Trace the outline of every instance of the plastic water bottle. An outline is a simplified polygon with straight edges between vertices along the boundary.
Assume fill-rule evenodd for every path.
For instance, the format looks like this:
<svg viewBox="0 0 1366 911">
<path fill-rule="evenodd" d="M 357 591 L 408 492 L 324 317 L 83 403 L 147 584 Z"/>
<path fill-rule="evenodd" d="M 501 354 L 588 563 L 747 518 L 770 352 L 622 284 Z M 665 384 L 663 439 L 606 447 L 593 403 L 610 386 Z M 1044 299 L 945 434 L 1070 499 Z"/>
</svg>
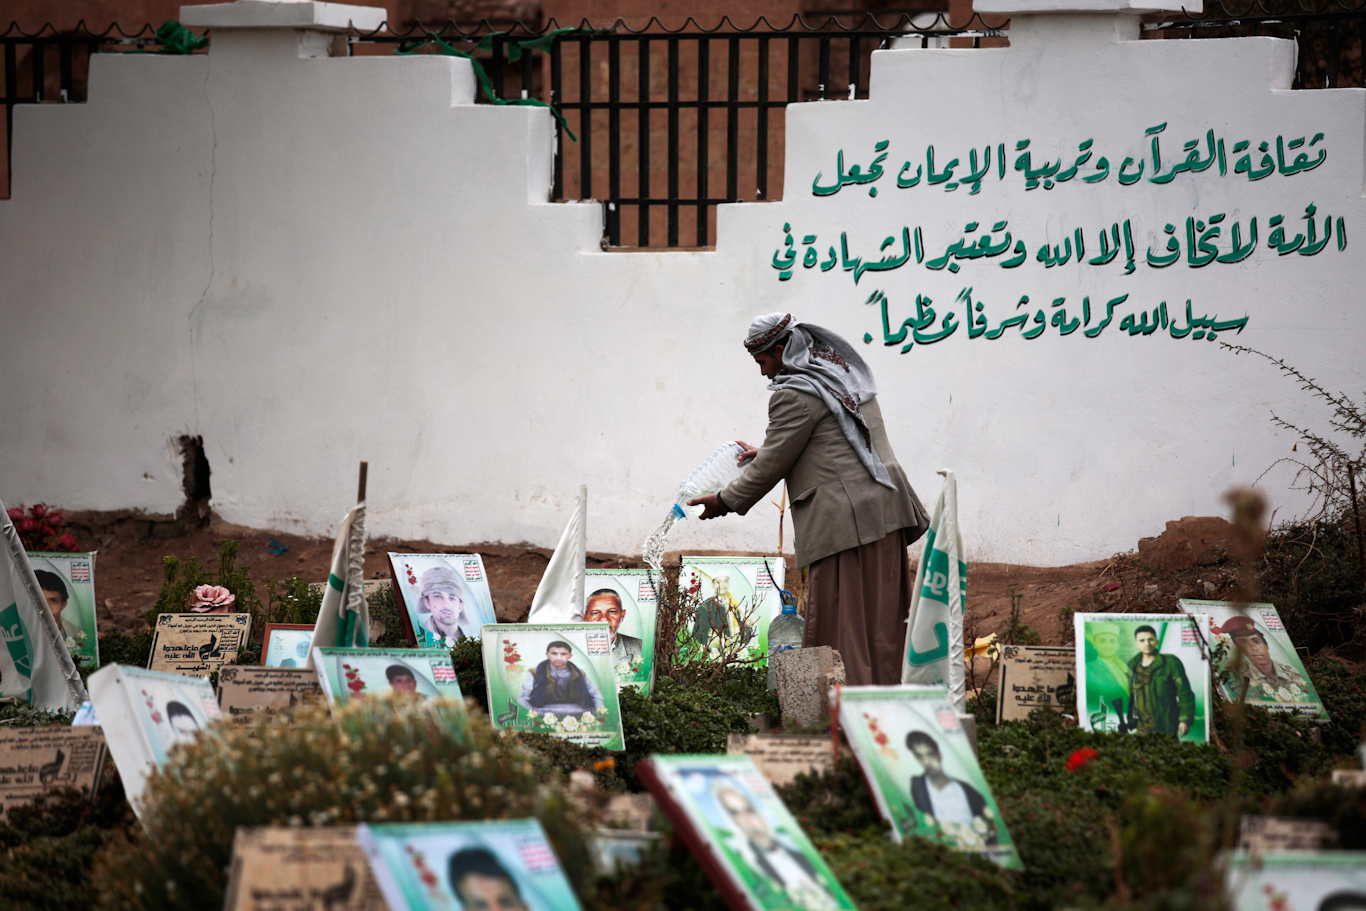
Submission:
<svg viewBox="0 0 1366 911">
<path fill-rule="evenodd" d="M 782 612 L 770 621 L 768 629 L 768 657 L 767 684 L 770 691 L 776 689 L 776 670 L 773 657 L 778 652 L 801 648 L 804 631 L 804 620 L 796 611 L 795 597 L 789 591 L 781 591 L 782 605 Z"/>
<path fill-rule="evenodd" d="M 737 463 L 737 458 L 745 451 L 737 442 L 729 442 L 724 444 L 713 453 L 681 483 L 672 510 L 677 519 L 701 516 L 705 508 L 700 505 L 688 506 L 688 501 L 697 498 L 717 494 L 739 477 L 748 466 L 748 462 L 742 466 Z"/>
</svg>

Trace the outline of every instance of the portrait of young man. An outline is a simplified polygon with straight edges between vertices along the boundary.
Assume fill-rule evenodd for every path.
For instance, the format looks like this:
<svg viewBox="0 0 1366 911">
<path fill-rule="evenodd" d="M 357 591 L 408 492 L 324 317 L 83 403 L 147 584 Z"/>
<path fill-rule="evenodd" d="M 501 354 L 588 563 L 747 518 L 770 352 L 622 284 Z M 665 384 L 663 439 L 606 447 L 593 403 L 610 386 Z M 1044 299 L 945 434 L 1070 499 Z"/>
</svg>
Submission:
<svg viewBox="0 0 1366 911">
<path fill-rule="evenodd" d="M 1130 698 L 1128 723 L 1130 730 L 1139 733 L 1156 733 L 1184 737 L 1194 722 L 1195 710 L 1195 697 L 1183 664 L 1177 657 L 1161 652 L 1158 634 L 1153 626 L 1145 624 L 1135 629 L 1134 640 L 1139 653 L 1128 661 Z"/>
<path fill-rule="evenodd" d="M 450 887 L 461 903 L 462 911 L 528 911 L 528 906 L 523 900 L 518 886 L 511 874 L 501 863 L 493 853 L 482 847 L 470 847 L 454 852 L 449 859 L 448 872 Z"/>
<path fill-rule="evenodd" d="M 934 737 L 922 731 L 910 731 L 906 737 L 906 747 L 924 771 L 910 779 L 910 793 L 917 810 L 924 815 L 929 825 L 940 828 L 947 837 L 960 847 L 992 846 L 998 842 L 998 836 L 993 813 L 982 794 L 969 783 L 949 776 L 944 772 L 942 751 Z"/>
<path fill-rule="evenodd" d="M 554 640 L 547 646 L 546 659 L 527 672 L 518 701 L 523 707 L 542 714 L 573 715 L 601 711 L 606 705 L 598 689 L 583 671 L 571 659 L 572 647 L 564 640 Z"/>
<path fill-rule="evenodd" d="M 725 813 L 732 829 L 742 837 L 741 855 L 776 886 L 786 892 L 795 906 L 812 911 L 838 907 L 835 898 L 820 880 L 814 866 L 804 853 L 780 840 L 761 811 L 733 779 L 719 777 L 711 787 L 716 801 Z"/>
</svg>

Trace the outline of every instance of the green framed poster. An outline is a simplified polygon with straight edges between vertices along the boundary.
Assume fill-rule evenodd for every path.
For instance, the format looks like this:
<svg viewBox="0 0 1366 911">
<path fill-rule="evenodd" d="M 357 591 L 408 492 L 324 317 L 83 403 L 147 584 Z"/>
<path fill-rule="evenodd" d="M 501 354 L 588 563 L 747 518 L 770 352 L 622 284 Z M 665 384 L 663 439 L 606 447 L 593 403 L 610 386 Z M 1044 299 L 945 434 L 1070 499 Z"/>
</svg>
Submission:
<svg viewBox="0 0 1366 911">
<path fill-rule="evenodd" d="M 683 556 L 679 577 L 680 588 L 698 599 L 697 613 L 690 628 L 679 632 L 688 639 L 685 653 L 691 655 L 731 653 L 738 656 L 759 659 L 755 666 L 765 666 L 767 662 L 769 623 L 782 611 L 781 590 L 784 586 L 786 565 L 783 556 L 754 558 Z"/>
<path fill-rule="evenodd" d="M 78 666 L 98 667 L 99 662 L 94 573 L 96 553 L 64 553 L 32 552 L 28 555 L 41 589 L 73 660 Z"/>
<path fill-rule="evenodd" d="M 1208 620 L 1204 615 L 1160 614 L 1078 614 L 1074 615 L 1077 656 L 1077 718 L 1079 726 L 1087 730 L 1123 733 L 1158 733 L 1184 741 L 1204 743 L 1209 741 L 1210 677 L 1207 640 Z"/>
<path fill-rule="evenodd" d="M 905 686 L 844 687 L 839 696 L 839 719 L 884 819 L 891 824 L 893 837 L 898 842 L 916 835 L 982 855 L 1009 869 L 1023 869 L 1023 864 L 945 687 Z"/>
<path fill-rule="evenodd" d="M 314 647 L 313 662 L 326 699 L 331 707 L 336 708 L 354 699 L 366 698 L 378 694 L 405 694 L 418 699 L 450 699 L 463 706 L 463 699 L 449 652 L 424 649 L 342 648 Z"/>
<path fill-rule="evenodd" d="M 607 622 L 558 624 L 488 624 L 483 627 L 483 655 L 491 719 L 496 729 L 550 734 L 579 744 L 614 750 L 625 749 L 616 678 L 611 662 L 611 638 Z"/>
<path fill-rule="evenodd" d="M 644 569 L 586 569 L 584 622 L 607 622 L 611 641 L 611 664 L 619 686 L 634 686 L 648 696 L 652 690 L 658 602 L 656 584 L 651 571 Z"/>
</svg>

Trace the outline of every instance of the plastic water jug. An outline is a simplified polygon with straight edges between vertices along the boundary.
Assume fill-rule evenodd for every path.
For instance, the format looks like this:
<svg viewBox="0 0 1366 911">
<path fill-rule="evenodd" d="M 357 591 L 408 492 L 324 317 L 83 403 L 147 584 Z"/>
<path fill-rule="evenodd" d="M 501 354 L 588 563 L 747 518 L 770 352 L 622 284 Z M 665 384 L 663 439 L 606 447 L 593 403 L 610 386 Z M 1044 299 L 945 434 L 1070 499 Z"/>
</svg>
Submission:
<svg viewBox="0 0 1366 911">
<path fill-rule="evenodd" d="M 776 669 L 772 659 L 777 652 L 801 648 L 804 631 L 804 620 L 796 611 L 795 599 L 789 591 L 781 591 L 782 605 L 782 612 L 770 621 L 768 629 L 768 655 L 767 686 L 770 691 L 776 689 Z"/>
<path fill-rule="evenodd" d="M 672 510 L 677 519 L 700 516 L 705 509 L 701 506 L 686 506 L 689 500 L 718 493 L 739 477 L 748 466 L 748 462 L 743 466 L 737 464 L 737 459 L 744 450 L 737 442 L 727 442 L 717 449 L 681 483 Z"/>
</svg>

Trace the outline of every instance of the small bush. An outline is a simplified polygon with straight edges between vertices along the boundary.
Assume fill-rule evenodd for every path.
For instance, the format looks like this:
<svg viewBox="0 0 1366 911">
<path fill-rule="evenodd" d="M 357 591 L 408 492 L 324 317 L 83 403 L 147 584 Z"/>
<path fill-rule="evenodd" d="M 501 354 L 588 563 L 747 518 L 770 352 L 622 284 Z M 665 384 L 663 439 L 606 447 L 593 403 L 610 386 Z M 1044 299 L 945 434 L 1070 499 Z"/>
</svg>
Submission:
<svg viewBox="0 0 1366 911">
<path fill-rule="evenodd" d="M 708 754 L 725 753 L 728 733 L 752 733 L 747 713 L 728 699 L 695 685 L 689 686 L 664 679 L 657 680 L 654 691 L 648 699 L 637 690 L 625 688 L 620 695 L 626 750 L 620 761 L 619 772 L 631 790 L 642 790 L 634 772 L 636 762 L 653 754 Z"/>
<path fill-rule="evenodd" d="M 1336 785 L 1326 781 L 1306 782 L 1282 798 L 1268 802 L 1261 808 L 1264 815 L 1269 815 L 1316 819 L 1329 823 L 1338 834 L 1337 848 L 1343 850 L 1366 850 L 1366 788 Z"/>
<path fill-rule="evenodd" d="M 188 746 L 175 748 L 167 765 L 148 780 L 141 820 L 145 831 L 113 843 L 97 857 L 93 877 L 102 884 L 100 907 L 108 909 L 190 908 L 221 907 L 234 832 L 240 826 L 290 826 L 436 820 L 539 817 L 572 883 L 585 885 L 588 853 L 559 781 L 544 772 L 527 752 L 498 739 L 483 716 L 464 717 L 447 706 L 423 701 L 369 699 L 350 702 L 333 717 L 324 706 L 311 706 L 295 713 L 293 725 L 266 717 L 250 725 L 215 724 Z"/>
<path fill-rule="evenodd" d="M 183 561 L 174 556 L 163 557 L 164 579 L 156 604 L 142 615 L 149 628 L 155 626 L 157 616 L 163 613 L 181 613 L 188 611 L 191 596 L 196 588 L 205 584 L 223 586 L 236 597 L 232 611 L 251 613 L 253 628 L 260 628 L 266 616 L 264 607 L 258 596 L 248 567 L 237 566 L 238 542 L 228 538 L 220 543 L 218 555 L 218 570 L 211 572 L 200 566 L 195 557 Z"/>
<path fill-rule="evenodd" d="M 105 785 L 92 801 L 89 792 L 70 788 L 38 798 L 32 804 L 15 806 L 0 824 L 0 896 L 4 896 L 4 906 L 11 911 L 78 911 L 95 907 L 96 888 L 91 879 L 91 866 L 95 854 L 117 834 L 127 830 L 134 823 L 120 784 L 116 780 Z"/>
<path fill-rule="evenodd" d="M 117 663 L 127 666 L 146 667 L 150 658 L 152 634 L 148 632 L 129 636 L 118 631 L 99 637 L 99 652 L 102 665 Z"/>
<path fill-rule="evenodd" d="M 881 836 L 861 837 L 842 835 L 817 842 L 817 846 L 860 911 L 937 911 L 954 908 L 988 911 L 1015 908 L 1017 875 L 1002 869 L 992 862 L 925 839 L 912 838 L 899 845 Z"/>
<path fill-rule="evenodd" d="M 815 775 L 799 774 L 792 784 L 777 787 L 777 792 L 789 810 L 812 838 L 861 833 L 869 830 L 889 835 L 889 828 L 883 821 L 871 797 L 858 762 L 845 753 L 832 768 Z"/>
</svg>

